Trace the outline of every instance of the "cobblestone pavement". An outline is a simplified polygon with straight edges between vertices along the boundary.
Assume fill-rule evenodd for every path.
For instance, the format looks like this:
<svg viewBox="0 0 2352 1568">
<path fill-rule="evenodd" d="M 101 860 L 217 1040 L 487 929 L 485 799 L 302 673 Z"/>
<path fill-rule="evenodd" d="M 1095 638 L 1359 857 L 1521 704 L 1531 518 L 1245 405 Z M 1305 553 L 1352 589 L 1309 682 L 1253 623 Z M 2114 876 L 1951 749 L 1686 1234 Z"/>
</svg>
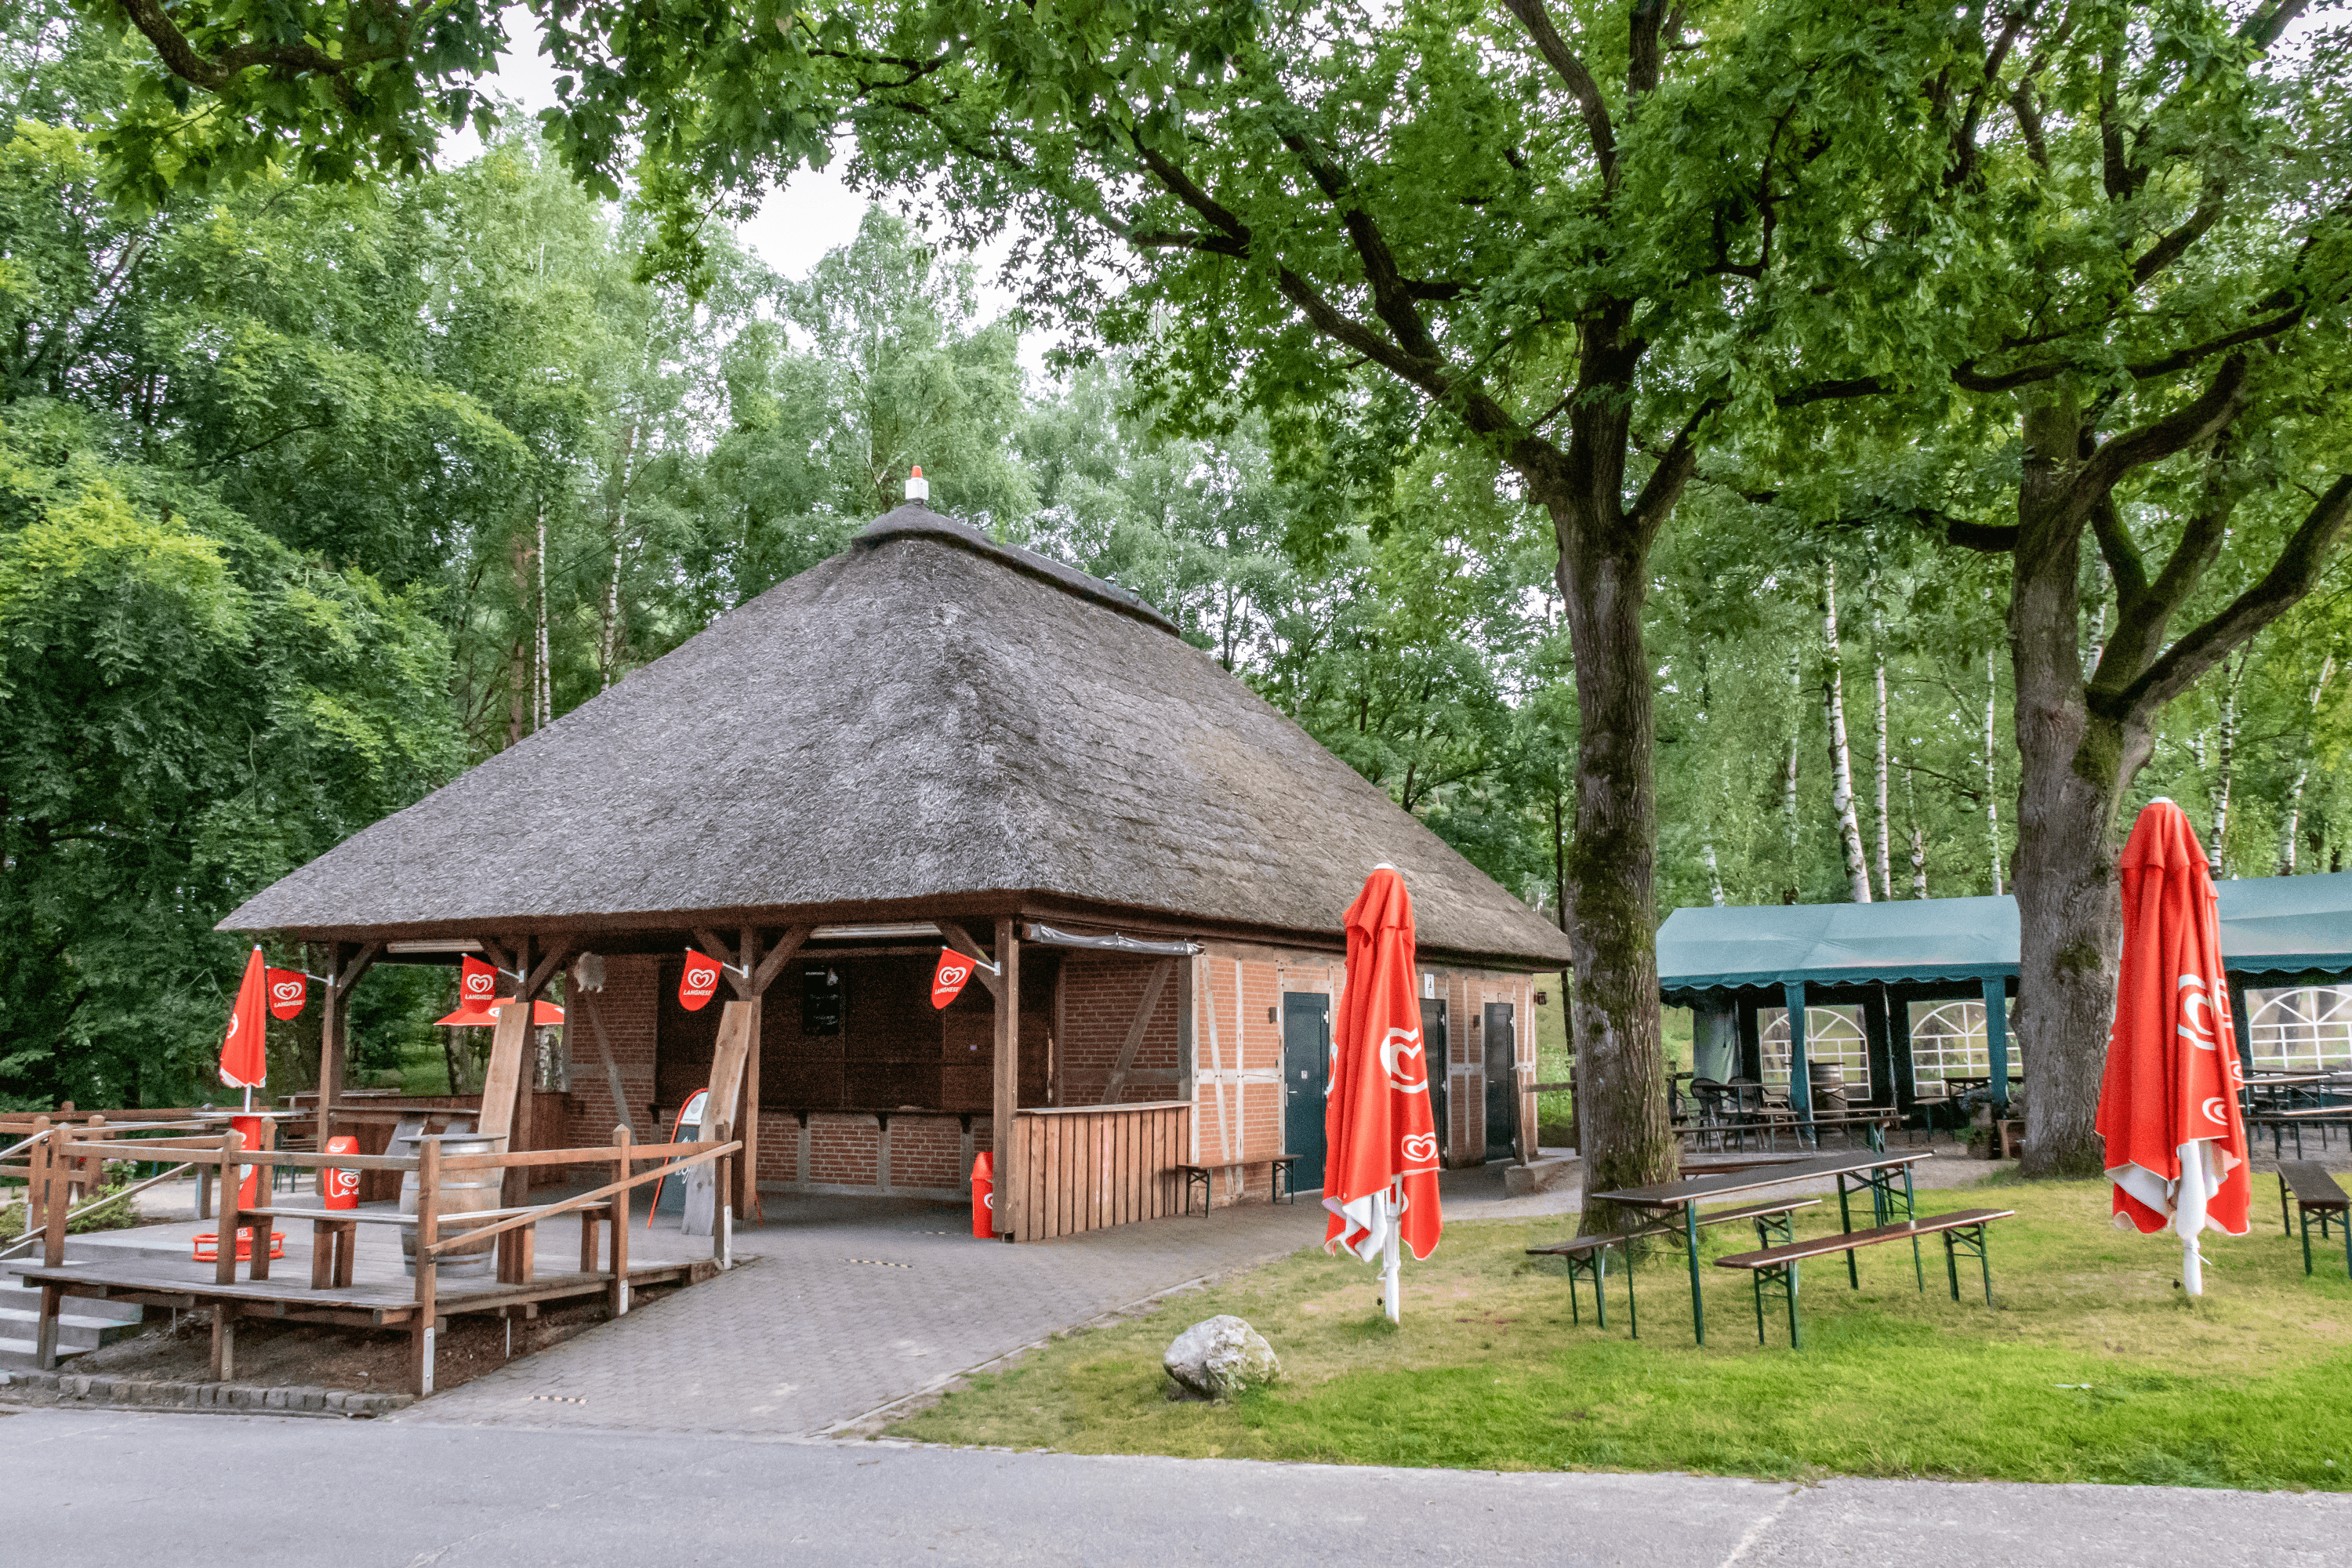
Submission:
<svg viewBox="0 0 2352 1568">
<path fill-rule="evenodd" d="M 415 1423 L 787 1435 L 816 1433 L 927 1389 L 1053 1333 L 1208 1275 L 1281 1256 L 1321 1240 L 1323 1212 L 1313 1201 L 1218 1210 L 1210 1219 L 1164 1219 L 1017 1247 L 973 1239 L 963 1206 L 904 1200 L 763 1195 L 770 1223 L 738 1232 L 737 1254 L 755 1260 L 413 1407 L 394 1419 Z"/>
</svg>

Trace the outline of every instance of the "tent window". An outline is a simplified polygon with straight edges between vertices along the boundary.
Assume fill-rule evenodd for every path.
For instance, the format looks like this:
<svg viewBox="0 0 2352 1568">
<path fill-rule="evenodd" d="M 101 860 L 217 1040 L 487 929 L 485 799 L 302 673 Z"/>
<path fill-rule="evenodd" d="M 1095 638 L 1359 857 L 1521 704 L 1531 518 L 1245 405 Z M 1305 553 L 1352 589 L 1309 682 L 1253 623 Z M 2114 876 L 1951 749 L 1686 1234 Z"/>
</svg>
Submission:
<svg viewBox="0 0 2352 1568">
<path fill-rule="evenodd" d="M 2352 986 L 2318 986 L 2273 990 L 2248 990 L 2246 996 L 2252 1067 L 2256 1071 L 2319 1072 L 2352 1067 Z"/>
<path fill-rule="evenodd" d="M 1973 1001 L 1952 1001 L 1937 1004 L 1906 1004 L 1912 1047 L 1915 1093 L 1923 1098 L 1938 1097 L 1945 1079 L 1989 1079 L 1991 1072 L 1983 1003 Z M 2022 1059 L 2013 1027 L 2009 1030 L 2009 1070 L 2011 1077 L 2022 1075 Z"/>
<path fill-rule="evenodd" d="M 1808 1062 L 1836 1062 L 1840 1067 L 1849 1100 L 1866 1100 L 1871 1092 L 1868 1045 L 1858 1005 L 1809 1006 L 1806 1010 Z M 1790 1035 L 1787 1008 L 1759 1008 L 1758 1012 L 1764 1084 L 1785 1090 L 1790 1078 Z"/>
</svg>

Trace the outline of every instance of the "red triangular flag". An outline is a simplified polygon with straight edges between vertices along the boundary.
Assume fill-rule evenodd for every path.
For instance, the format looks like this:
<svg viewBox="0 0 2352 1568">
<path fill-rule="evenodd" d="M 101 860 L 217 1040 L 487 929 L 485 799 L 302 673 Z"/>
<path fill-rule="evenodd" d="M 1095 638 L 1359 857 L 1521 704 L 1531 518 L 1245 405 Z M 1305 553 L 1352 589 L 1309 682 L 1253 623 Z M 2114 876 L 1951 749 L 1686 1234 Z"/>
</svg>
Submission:
<svg viewBox="0 0 2352 1568">
<path fill-rule="evenodd" d="M 272 968 L 265 971 L 269 1014 L 282 1020 L 289 1020 L 299 1015 L 305 1005 L 307 995 L 307 975 L 302 972 Z"/>
<path fill-rule="evenodd" d="M 222 1082 L 232 1089 L 261 1088 L 267 1076 L 266 1040 L 265 961 L 257 946 L 250 953 L 232 1011 L 219 1058 L 218 1069 Z"/>
<path fill-rule="evenodd" d="M 461 991 L 459 1005 L 461 1010 L 470 1012 L 487 1012 L 495 997 L 498 983 L 498 971 L 490 964 L 471 955 L 461 959 Z"/>
<path fill-rule="evenodd" d="M 698 1011 L 711 1000 L 716 992 L 721 967 L 719 962 L 688 948 L 677 999 L 684 1009 L 690 1012 Z"/>
<path fill-rule="evenodd" d="M 967 956 L 943 947 L 936 968 L 931 991 L 931 1003 L 935 1009 L 943 1009 L 958 996 L 973 973 L 974 962 Z"/>
</svg>

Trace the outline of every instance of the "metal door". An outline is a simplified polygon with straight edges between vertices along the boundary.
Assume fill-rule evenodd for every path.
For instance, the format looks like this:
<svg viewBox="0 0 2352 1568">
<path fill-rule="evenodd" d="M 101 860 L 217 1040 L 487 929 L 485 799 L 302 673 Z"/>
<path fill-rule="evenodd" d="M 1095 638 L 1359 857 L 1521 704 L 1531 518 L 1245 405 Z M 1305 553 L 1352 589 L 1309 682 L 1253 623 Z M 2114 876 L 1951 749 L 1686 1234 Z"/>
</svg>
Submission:
<svg viewBox="0 0 2352 1568">
<path fill-rule="evenodd" d="M 1483 1017 L 1485 1082 L 1486 1158 L 1491 1160 L 1514 1158 L 1517 1097 L 1514 1094 L 1516 1039 L 1513 1005 L 1491 1003 L 1485 1005 Z"/>
<path fill-rule="evenodd" d="M 1292 1174 L 1294 1190 L 1311 1191 L 1322 1188 L 1327 1151 L 1326 1107 L 1330 1070 L 1329 999 L 1322 994 L 1286 993 L 1283 998 L 1285 1110 L 1285 1152 L 1297 1157 Z"/>
<path fill-rule="evenodd" d="M 1432 1110 L 1440 1144 L 1442 1163 L 1451 1151 L 1449 1106 L 1450 1060 L 1447 1036 L 1446 1003 L 1442 999 L 1423 998 L 1421 1003 L 1425 1068 L 1432 1101 Z"/>
</svg>

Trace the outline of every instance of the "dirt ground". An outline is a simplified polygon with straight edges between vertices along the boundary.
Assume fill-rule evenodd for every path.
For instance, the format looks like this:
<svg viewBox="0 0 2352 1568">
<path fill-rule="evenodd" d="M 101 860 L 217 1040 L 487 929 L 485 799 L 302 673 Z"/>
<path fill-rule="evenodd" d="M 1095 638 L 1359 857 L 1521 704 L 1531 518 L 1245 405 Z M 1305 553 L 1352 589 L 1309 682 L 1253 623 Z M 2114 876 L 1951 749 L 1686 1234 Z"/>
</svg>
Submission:
<svg viewBox="0 0 2352 1568">
<path fill-rule="evenodd" d="M 301 1386 L 364 1391 L 400 1391 L 406 1387 L 408 1339 L 405 1330 L 372 1331 L 247 1318 L 237 1323 L 233 1382 L 268 1387 Z M 604 1321 L 608 1314 L 603 1302 L 591 1300 L 544 1308 L 536 1319 L 474 1314 L 452 1317 L 436 1340 L 436 1390 L 454 1388 L 525 1355 L 551 1347 Z M 71 1359 L 63 1370 L 154 1381 L 203 1382 L 209 1378 L 211 1326 L 208 1312 L 165 1312 L 150 1321 L 144 1332 Z M 667 1295 L 675 1287 L 639 1287 L 632 1292 L 638 1306 Z"/>
</svg>

